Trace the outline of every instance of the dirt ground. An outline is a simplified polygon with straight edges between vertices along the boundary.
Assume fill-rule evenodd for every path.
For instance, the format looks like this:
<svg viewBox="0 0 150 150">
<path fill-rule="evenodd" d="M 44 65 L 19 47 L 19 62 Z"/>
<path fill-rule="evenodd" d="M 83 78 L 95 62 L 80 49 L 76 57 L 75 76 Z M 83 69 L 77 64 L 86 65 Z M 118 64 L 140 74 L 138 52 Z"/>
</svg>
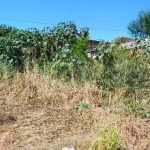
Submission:
<svg viewBox="0 0 150 150">
<path fill-rule="evenodd" d="M 97 134 L 100 128 L 104 125 L 111 125 L 117 121 L 120 123 L 118 131 L 120 136 L 123 140 L 122 144 L 126 149 L 131 150 L 150 150 L 150 119 L 143 119 L 135 118 L 131 116 L 122 116 L 111 113 L 111 109 L 105 109 L 98 107 L 92 108 L 82 111 L 75 110 L 71 108 L 55 108 L 45 107 L 30 105 L 19 106 L 10 104 L 5 104 L 1 103 L 0 108 L 0 149 L 3 150 L 60 150 L 64 147 L 72 147 L 76 150 L 87 150 L 90 142 Z"/>
</svg>

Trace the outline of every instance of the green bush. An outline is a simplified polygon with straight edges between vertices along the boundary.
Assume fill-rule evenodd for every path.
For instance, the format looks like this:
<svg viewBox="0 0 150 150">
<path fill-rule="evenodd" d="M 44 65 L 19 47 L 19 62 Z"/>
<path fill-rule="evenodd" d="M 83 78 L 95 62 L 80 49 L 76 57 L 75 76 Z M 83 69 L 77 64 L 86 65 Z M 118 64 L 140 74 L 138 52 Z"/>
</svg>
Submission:
<svg viewBox="0 0 150 150">
<path fill-rule="evenodd" d="M 121 146 L 121 141 L 118 134 L 117 130 L 117 126 L 116 124 L 112 127 L 106 128 L 102 128 L 99 133 L 99 134 L 95 139 L 91 145 L 89 149 L 90 150 L 113 150 L 122 149 Z"/>
<path fill-rule="evenodd" d="M 98 60 L 99 59 L 103 60 L 100 62 L 102 62 L 99 66 L 100 70 L 97 78 L 98 82 L 98 86 L 104 88 L 102 89 L 114 90 L 118 88 L 125 87 L 126 91 L 127 89 L 127 93 L 129 92 L 133 92 L 140 89 L 145 88 L 147 88 L 149 84 L 149 75 L 150 77 L 149 65 L 146 61 L 144 56 L 142 54 L 140 55 L 135 55 L 131 54 L 134 53 L 134 49 L 133 52 L 130 54 L 130 51 L 131 50 L 122 49 L 118 49 L 115 45 L 111 45 L 107 43 L 101 43 L 98 48 L 99 52 L 98 51 L 99 56 Z M 125 55 L 129 53 L 129 54 L 131 55 L 127 56 Z"/>
<path fill-rule="evenodd" d="M 92 61 L 89 57 L 88 59 L 86 52 L 87 48 L 87 40 L 85 39 L 86 40 L 80 39 L 76 39 L 73 44 L 69 45 L 69 44 L 62 48 L 57 50 L 58 51 L 54 54 L 52 62 L 52 66 L 55 71 L 57 75 L 57 77 L 62 78 L 63 76 L 63 79 L 68 81 L 69 80 L 73 79 L 77 80 L 86 79 L 90 78 L 92 73 L 91 71 L 92 65 Z"/>
<path fill-rule="evenodd" d="M 32 60 L 41 58 L 44 53 L 44 45 L 43 47 L 44 40 L 41 33 L 36 29 L 21 30 L 15 29 L 7 34 L 7 35 L 0 38 L 0 60 L 3 60 L 12 65 L 19 68 L 19 67 L 23 67 L 25 60 L 28 58 L 32 59 Z"/>
</svg>

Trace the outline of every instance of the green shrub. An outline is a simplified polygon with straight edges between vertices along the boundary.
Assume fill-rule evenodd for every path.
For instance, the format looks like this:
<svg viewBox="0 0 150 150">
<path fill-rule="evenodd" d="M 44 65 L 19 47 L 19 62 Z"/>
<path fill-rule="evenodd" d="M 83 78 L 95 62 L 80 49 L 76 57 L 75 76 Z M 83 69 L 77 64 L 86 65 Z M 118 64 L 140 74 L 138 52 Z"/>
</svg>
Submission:
<svg viewBox="0 0 150 150">
<path fill-rule="evenodd" d="M 111 45 L 107 43 L 101 43 L 98 48 L 97 50 L 99 50 L 98 55 L 99 53 L 99 58 L 97 59 L 101 59 L 101 63 L 102 62 L 99 66 L 100 70 L 97 77 L 98 82 L 98 86 L 104 88 L 102 89 L 114 90 L 118 88 L 125 87 L 125 89 L 127 90 L 127 94 L 129 92 L 133 92 L 139 89 L 146 88 L 148 87 L 149 83 L 149 75 L 150 77 L 149 65 L 146 61 L 143 55 L 138 56 L 134 55 L 130 54 L 130 52 L 129 50 L 123 49 L 118 49 L 115 45 Z M 128 56 L 125 55 L 129 53 L 130 55 Z"/>
<path fill-rule="evenodd" d="M 72 79 L 81 81 L 82 79 L 86 79 L 90 78 L 92 73 L 91 70 L 93 64 L 91 59 L 87 57 L 86 53 L 87 47 L 87 40 L 85 39 L 86 40 L 80 39 L 76 39 L 74 43 L 69 45 L 69 44 L 62 48 L 57 50 L 53 57 L 52 66 L 57 75 L 57 77 L 63 79 L 67 81 Z"/>
<path fill-rule="evenodd" d="M 107 128 L 102 128 L 99 133 L 99 134 L 93 142 L 90 147 L 89 150 L 114 150 L 121 149 L 121 141 L 118 134 L 117 129 L 117 125 L 115 124 L 114 126 Z"/>
</svg>

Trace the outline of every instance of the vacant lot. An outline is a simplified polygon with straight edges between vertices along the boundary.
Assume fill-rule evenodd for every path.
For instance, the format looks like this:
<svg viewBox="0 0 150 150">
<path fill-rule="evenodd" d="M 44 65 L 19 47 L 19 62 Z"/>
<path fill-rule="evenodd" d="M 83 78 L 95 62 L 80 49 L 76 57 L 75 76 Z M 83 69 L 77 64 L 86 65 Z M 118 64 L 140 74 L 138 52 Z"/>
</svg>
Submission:
<svg viewBox="0 0 150 150">
<path fill-rule="evenodd" d="M 143 116 L 148 114 L 146 113 L 140 113 L 136 105 L 133 105 L 135 111 L 131 108 L 133 107 L 122 101 L 125 90 L 121 89 L 115 92 L 109 92 L 105 93 L 105 101 L 104 99 L 104 92 L 97 88 L 94 83 L 87 83 L 81 86 L 71 82 L 64 82 L 52 79 L 44 78 L 34 73 L 29 74 L 18 75 L 12 80 L 2 80 L 0 83 L 0 150 L 60 150 L 64 147 L 73 147 L 77 150 L 95 149 L 91 145 L 96 141 L 98 141 L 98 136 L 102 129 L 104 132 L 104 137 L 109 134 L 110 131 L 115 129 L 115 132 L 119 141 L 117 149 L 136 150 L 150 150 L 150 120 L 149 116 Z M 144 94 L 145 99 L 141 105 L 146 106 L 143 108 L 150 108 L 150 105 L 148 99 L 149 95 Z M 142 90 L 140 94 L 142 95 Z"/>
</svg>

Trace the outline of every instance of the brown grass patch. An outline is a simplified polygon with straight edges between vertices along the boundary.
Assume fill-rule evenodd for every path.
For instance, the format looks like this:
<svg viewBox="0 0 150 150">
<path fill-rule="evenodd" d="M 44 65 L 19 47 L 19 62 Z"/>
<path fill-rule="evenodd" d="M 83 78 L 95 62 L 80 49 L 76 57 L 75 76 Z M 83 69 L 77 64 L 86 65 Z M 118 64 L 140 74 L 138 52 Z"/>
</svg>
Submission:
<svg viewBox="0 0 150 150">
<path fill-rule="evenodd" d="M 93 83 L 86 83 L 83 85 L 78 85 L 72 82 L 64 82 L 49 78 L 42 77 L 37 73 L 28 73 L 26 74 L 17 74 L 13 80 L 8 82 L 4 81 L 0 82 L 0 145 L 2 150 L 51 150 L 60 150 L 64 147 L 73 147 L 77 150 L 86 150 L 89 148 L 89 144 L 96 136 L 99 131 L 102 127 L 110 127 L 116 122 L 118 122 L 118 131 L 119 135 L 122 140 L 122 146 L 128 150 L 148 150 L 150 141 L 150 123 L 149 119 L 141 119 L 130 116 L 120 115 L 113 114 L 113 111 L 119 107 L 119 109 L 124 107 L 120 101 L 121 95 L 125 94 L 123 88 L 113 93 L 106 93 L 111 106 L 99 107 L 104 104 L 103 91 L 99 90 Z M 90 108 L 81 109 L 81 111 L 72 108 L 74 104 L 90 104 Z"/>
<path fill-rule="evenodd" d="M 97 88 L 97 87 L 90 83 L 87 83 L 83 85 L 78 85 L 74 83 L 68 82 L 63 82 L 56 80 L 48 78 L 44 78 L 37 73 L 31 73 L 27 74 L 17 74 L 15 80 L 14 78 L 10 85 L 8 82 L 6 87 L 6 84 L 1 87 L 0 94 L 3 98 L 4 99 L 6 99 L 6 103 L 19 104 L 34 104 L 45 105 L 45 106 L 49 105 L 54 107 L 65 106 L 68 104 L 76 104 L 85 103 L 94 105 L 98 105 L 100 102 L 100 92 Z"/>
</svg>

